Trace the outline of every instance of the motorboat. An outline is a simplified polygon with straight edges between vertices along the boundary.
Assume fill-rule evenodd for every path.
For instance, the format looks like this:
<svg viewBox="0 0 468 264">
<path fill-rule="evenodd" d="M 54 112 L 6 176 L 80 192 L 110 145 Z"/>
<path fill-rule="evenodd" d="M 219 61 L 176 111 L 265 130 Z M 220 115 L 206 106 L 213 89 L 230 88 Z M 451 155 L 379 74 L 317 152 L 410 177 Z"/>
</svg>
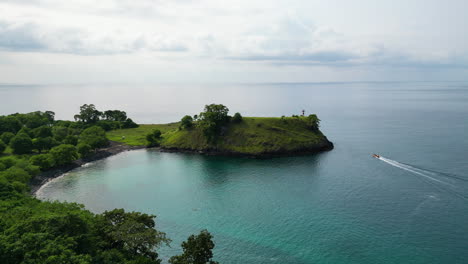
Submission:
<svg viewBox="0 0 468 264">
<path fill-rule="evenodd" d="M 377 158 L 379 159 L 380 157 L 381 156 L 377 154 L 373 154 L 372 157 Z"/>
</svg>

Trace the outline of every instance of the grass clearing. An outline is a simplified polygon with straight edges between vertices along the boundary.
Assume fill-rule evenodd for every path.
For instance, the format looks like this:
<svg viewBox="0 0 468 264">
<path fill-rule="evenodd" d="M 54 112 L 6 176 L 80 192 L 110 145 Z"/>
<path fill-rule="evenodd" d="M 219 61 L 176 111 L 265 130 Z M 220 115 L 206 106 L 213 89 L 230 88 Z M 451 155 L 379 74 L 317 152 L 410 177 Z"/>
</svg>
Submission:
<svg viewBox="0 0 468 264">
<path fill-rule="evenodd" d="M 142 124 L 137 128 L 123 129 L 108 131 L 107 136 L 110 140 L 120 142 L 128 145 L 137 146 L 146 145 L 147 143 L 146 139 L 146 135 L 150 133 L 155 129 L 159 129 L 163 135 L 168 132 L 175 130 L 179 127 L 179 123 L 171 123 L 167 124 Z"/>
</svg>

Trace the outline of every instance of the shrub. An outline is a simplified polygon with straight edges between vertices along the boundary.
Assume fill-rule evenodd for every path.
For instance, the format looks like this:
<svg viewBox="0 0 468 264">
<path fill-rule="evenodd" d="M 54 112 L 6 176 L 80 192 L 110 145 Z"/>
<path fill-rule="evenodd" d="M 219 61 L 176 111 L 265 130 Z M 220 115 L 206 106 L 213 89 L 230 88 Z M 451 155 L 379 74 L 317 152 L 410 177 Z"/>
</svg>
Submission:
<svg viewBox="0 0 468 264">
<path fill-rule="evenodd" d="M 7 146 L 0 138 L 0 154 L 4 152 Z"/>
<path fill-rule="evenodd" d="M 127 118 L 123 123 L 123 128 L 135 128 L 139 126 L 139 125 L 134 122 L 131 118 Z"/>
<path fill-rule="evenodd" d="M 76 145 L 75 146 L 78 144 L 78 137 L 73 135 L 68 135 L 68 137 L 67 135 L 63 141 L 64 144 Z"/>
<path fill-rule="evenodd" d="M 151 133 L 146 136 L 146 139 L 148 142 L 147 146 L 149 147 L 153 147 L 161 145 L 160 144 L 160 140 L 162 139 L 161 135 L 162 135 L 161 131 L 157 129 L 156 129 Z"/>
<path fill-rule="evenodd" d="M 53 136 L 52 132 L 52 128 L 48 126 L 41 126 L 32 130 L 32 133 L 34 137 L 39 138 L 51 137 Z"/>
<path fill-rule="evenodd" d="M 17 160 L 11 157 L 6 157 L 8 158 L 4 158 L 0 160 L 0 164 L 1 162 L 4 166 L 6 170 L 7 169 L 15 165 L 17 161 Z"/>
<path fill-rule="evenodd" d="M 13 153 L 16 154 L 23 154 L 30 153 L 33 149 L 33 143 L 30 137 L 25 133 L 18 133 L 15 137 L 11 139 L 10 143 L 10 147 L 13 149 Z"/>
<path fill-rule="evenodd" d="M 0 172 L 0 176 L 2 176 L 11 182 L 16 181 L 23 182 L 27 182 L 30 180 L 31 176 L 27 171 L 21 168 L 14 166 L 2 172 Z"/>
<path fill-rule="evenodd" d="M 181 121 L 180 128 L 185 129 L 187 129 L 193 127 L 193 118 L 191 116 L 187 115 L 185 116 L 181 119 Z"/>
<path fill-rule="evenodd" d="M 56 165 L 62 165 L 70 163 L 75 160 L 78 159 L 78 153 L 75 146 L 67 144 L 63 144 L 58 146 L 51 149 L 50 152 L 54 160 Z"/>
<path fill-rule="evenodd" d="M 40 137 L 40 138 L 36 138 L 32 140 L 33 145 L 34 149 L 36 149 L 40 152 L 44 151 L 42 150 L 48 150 L 55 146 L 56 141 L 51 137 L 44 137 L 46 138 Z"/>
<path fill-rule="evenodd" d="M 77 150 L 80 155 L 80 157 L 84 158 L 89 156 L 90 155 L 92 151 L 92 147 L 88 144 L 84 143 L 79 143 L 77 146 Z"/>
<path fill-rule="evenodd" d="M 2 140 L 5 144 L 9 144 L 10 140 L 16 135 L 10 132 L 5 132 L 0 136 L 0 140 Z"/>
<path fill-rule="evenodd" d="M 38 166 L 41 170 L 45 170 L 50 168 L 54 166 L 54 159 L 52 155 L 50 154 L 41 154 L 31 157 L 30 161 L 33 165 Z"/>
<path fill-rule="evenodd" d="M 233 123 L 238 123 L 242 122 L 242 118 L 241 114 L 237 112 L 238 113 L 235 113 L 231 120 Z"/>
<path fill-rule="evenodd" d="M 89 145 L 94 149 L 107 146 L 109 142 L 106 136 L 106 132 L 101 127 L 95 126 L 93 126 L 86 129 L 80 134 L 80 137 L 79 142 L 81 143 L 85 143 Z"/>
<path fill-rule="evenodd" d="M 19 160 L 15 165 L 14 167 L 20 168 L 26 171 L 29 175 L 33 176 L 38 174 L 40 173 L 40 169 L 39 166 L 34 165 L 29 162 L 30 161 L 24 160 Z"/>
</svg>

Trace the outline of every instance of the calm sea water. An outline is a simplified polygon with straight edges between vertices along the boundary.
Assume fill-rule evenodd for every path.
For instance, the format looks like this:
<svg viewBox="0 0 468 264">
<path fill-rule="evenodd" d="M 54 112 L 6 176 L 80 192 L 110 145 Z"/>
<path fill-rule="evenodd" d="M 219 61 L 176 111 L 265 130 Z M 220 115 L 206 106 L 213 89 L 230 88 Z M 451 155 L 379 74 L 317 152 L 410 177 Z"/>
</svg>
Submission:
<svg viewBox="0 0 468 264">
<path fill-rule="evenodd" d="M 204 85 L 92 86 L 0 86 L 0 113 L 52 110 L 57 112 L 59 118 L 70 119 L 82 103 L 94 103 L 101 109 L 116 108 L 125 110 L 139 123 L 154 123 L 174 121 L 186 114 L 199 112 L 206 103 L 222 103 L 245 115 L 260 116 L 276 116 L 298 114 L 303 108 L 308 113 L 317 113 L 322 120 L 322 130 L 335 144 L 335 149 L 319 155 L 261 160 L 241 158 L 208 157 L 141 150 L 122 154 L 90 164 L 53 181 L 39 191 L 39 198 L 79 202 L 96 212 L 119 207 L 158 215 L 157 226 L 173 239 L 172 247 L 159 249 L 164 259 L 181 251 L 179 245 L 188 235 L 206 228 L 215 236 L 215 258 L 222 263 L 461 263 L 468 263 L 468 83 L 447 82 L 443 83 L 415 82 L 411 83 L 332 83 Z M 371 153 L 378 153 L 390 160 L 385 161 L 372 158 Z"/>
</svg>

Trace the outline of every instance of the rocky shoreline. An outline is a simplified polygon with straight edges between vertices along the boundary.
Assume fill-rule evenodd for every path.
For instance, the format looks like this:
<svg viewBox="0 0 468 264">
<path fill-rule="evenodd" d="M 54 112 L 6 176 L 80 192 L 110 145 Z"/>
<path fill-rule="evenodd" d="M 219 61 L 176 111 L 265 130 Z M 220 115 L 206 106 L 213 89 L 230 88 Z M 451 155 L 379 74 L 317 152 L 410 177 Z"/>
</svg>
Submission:
<svg viewBox="0 0 468 264">
<path fill-rule="evenodd" d="M 97 150 L 93 156 L 87 158 L 75 160 L 73 163 L 63 166 L 45 171 L 36 176 L 32 178 L 29 184 L 31 194 L 35 195 L 38 190 L 45 184 L 49 181 L 62 175 L 74 169 L 82 166 L 87 163 L 103 159 L 117 154 L 123 152 L 132 150 L 143 149 L 147 147 L 143 146 L 131 146 L 123 144 L 118 142 L 110 141 L 110 145 L 108 147 Z"/>
<path fill-rule="evenodd" d="M 227 151 L 222 151 L 215 149 L 210 149 L 198 150 L 178 148 L 170 148 L 164 147 L 160 148 L 160 152 L 178 153 L 182 153 L 197 154 L 211 156 L 226 156 L 241 157 L 256 158 L 260 159 L 265 158 L 281 157 L 294 156 L 309 155 L 332 150 L 334 148 L 334 144 L 330 141 L 327 140 L 321 144 L 312 147 L 294 150 L 295 151 L 285 151 L 281 150 L 276 152 L 267 152 L 256 154 L 250 154 L 237 152 Z"/>
</svg>

